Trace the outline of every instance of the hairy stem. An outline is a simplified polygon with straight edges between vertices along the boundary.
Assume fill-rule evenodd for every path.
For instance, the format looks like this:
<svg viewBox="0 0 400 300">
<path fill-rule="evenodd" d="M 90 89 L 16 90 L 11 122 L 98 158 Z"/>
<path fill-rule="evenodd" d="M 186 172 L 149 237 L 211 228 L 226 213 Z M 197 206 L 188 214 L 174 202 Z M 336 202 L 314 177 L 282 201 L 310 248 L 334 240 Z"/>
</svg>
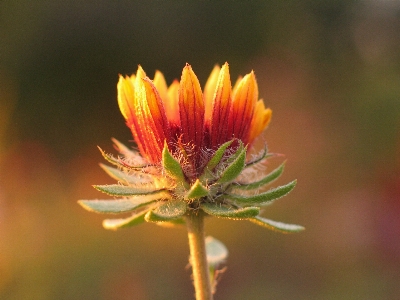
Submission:
<svg viewBox="0 0 400 300">
<path fill-rule="evenodd" d="M 198 214 L 193 213 L 187 216 L 186 219 L 188 234 L 190 250 L 190 262 L 192 266 L 193 272 L 193 277 L 196 294 L 196 300 L 212 300 L 213 298 L 210 280 L 209 276 L 209 272 L 206 254 L 205 242 L 204 225 L 204 214 L 201 212 L 196 213 Z"/>
</svg>

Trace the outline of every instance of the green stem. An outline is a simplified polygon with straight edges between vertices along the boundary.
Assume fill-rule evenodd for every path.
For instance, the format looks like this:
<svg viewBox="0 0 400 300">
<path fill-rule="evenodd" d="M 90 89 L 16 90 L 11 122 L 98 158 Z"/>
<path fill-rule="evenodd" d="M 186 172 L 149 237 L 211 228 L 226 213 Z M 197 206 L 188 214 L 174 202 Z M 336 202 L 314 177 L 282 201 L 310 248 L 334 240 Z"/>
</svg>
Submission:
<svg viewBox="0 0 400 300">
<path fill-rule="evenodd" d="M 210 281 L 209 274 L 209 270 L 207 261 L 205 244 L 204 223 L 204 214 L 201 212 L 197 212 L 197 214 L 193 213 L 187 216 L 186 219 L 188 234 L 190 250 L 190 262 L 192 266 L 193 272 L 193 277 L 196 294 L 196 300 L 212 300 L 213 298 Z"/>
</svg>

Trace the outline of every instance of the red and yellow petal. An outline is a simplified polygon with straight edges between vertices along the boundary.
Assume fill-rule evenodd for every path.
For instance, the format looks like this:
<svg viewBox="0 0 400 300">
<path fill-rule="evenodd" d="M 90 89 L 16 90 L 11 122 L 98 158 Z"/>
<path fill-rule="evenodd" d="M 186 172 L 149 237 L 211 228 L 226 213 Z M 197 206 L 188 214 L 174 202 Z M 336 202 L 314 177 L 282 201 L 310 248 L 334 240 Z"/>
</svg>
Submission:
<svg viewBox="0 0 400 300">
<path fill-rule="evenodd" d="M 270 108 L 266 108 L 262 99 L 261 99 L 259 100 L 258 100 L 255 107 L 254 112 L 253 118 L 250 126 L 248 138 L 248 143 L 251 144 L 257 136 L 258 136 L 265 130 L 269 123 L 271 119 L 272 114 L 272 110 Z"/>
<path fill-rule="evenodd" d="M 209 120 L 206 119 L 206 123 L 209 123 L 210 139 L 210 144 L 211 148 L 216 148 L 228 140 L 227 133 L 228 135 L 227 127 L 231 104 L 231 84 L 229 71 L 229 67 L 227 63 L 225 63 L 220 70 L 212 103 L 211 115 Z"/>
<path fill-rule="evenodd" d="M 242 140 L 246 144 L 248 143 L 247 139 L 251 121 L 252 121 L 254 109 L 256 102 L 258 98 L 258 88 L 254 73 L 253 71 L 250 73 L 243 77 L 243 78 L 235 88 L 234 91 L 232 103 L 229 116 L 228 131 L 228 139 L 233 138 L 237 138 Z"/>
<path fill-rule="evenodd" d="M 203 130 L 205 109 L 202 92 L 199 81 L 198 80 L 190 65 L 187 64 L 183 70 L 178 93 L 179 101 L 180 127 L 181 128 L 182 142 L 187 145 L 194 145 L 194 152 L 193 159 L 197 162 L 203 143 L 204 130 Z"/>
</svg>

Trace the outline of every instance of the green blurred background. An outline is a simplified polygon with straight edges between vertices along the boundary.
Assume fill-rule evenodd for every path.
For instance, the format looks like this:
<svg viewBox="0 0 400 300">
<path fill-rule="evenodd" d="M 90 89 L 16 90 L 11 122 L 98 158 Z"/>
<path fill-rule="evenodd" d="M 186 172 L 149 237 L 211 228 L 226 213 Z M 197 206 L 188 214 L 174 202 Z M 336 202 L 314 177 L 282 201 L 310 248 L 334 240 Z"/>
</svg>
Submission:
<svg viewBox="0 0 400 300">
<path fill-rule="evenodd" d="M 150 76 L 158 69 L 164 72 L 168 83 L 179 77 L 186 62 L 190 63 L 203 85 L 215 63 L 229 62 L 232 80 L 254 69 L 262 97 L 274 113 L 272 123 L 263 136 L 271 151 L 285 154 L 288 160 L 286 171 L 279 184 L 298 178 L 298 186 L 291 194 L 267 209 L 263 215 L 272 219 L 305 225 L 307 230 L 301 234 L 285 235 L 268 231 L 251 223 L 212 219 L 207 221 L 206 232 L 224 242 L 229 250 L 228 267 L 219 284 L 216 299 L 399 299 L 400 289 L 400 1 L 349 1 L 345 0 L 317 1 L 200 2 L 170 1 L 52 1 L 2 0 L 0 4 L 0 299 L 192 299 L 194 293 L 187 264 L 189 251 L 185 229 L 165 229 L 151 223 L 112 233 L 101 228 L 102 216 L 86 212 L 76 204 L 76 200 L 102 198 L 90 185 L 112 183 L 97 165 L 102 159 L 96 145 L 112 153 L 111 136 L 132 145 L 132 138 L 117 107 L 116 84 L 119 74 L 132 74 L 140 63 Z M 284 159 L 271 160 L 271 168 Z"/>
</svg>

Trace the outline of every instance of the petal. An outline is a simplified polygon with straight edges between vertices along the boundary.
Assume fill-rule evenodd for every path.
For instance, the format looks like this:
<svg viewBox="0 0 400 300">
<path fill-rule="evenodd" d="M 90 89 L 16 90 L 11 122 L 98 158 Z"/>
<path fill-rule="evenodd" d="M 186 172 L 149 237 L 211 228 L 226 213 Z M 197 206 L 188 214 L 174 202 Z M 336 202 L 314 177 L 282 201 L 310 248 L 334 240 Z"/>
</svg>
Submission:
<svg viewBox="0 0 400 300">
<path fill-rule="evenodd" d="M 203 143 L 203 128 L 205 108 L 200 84 L 190 65 L 187 64 L 183 70 L 178 94 L 179 100 L 179 107 L 182 141 L 185 144 L 194 146 L 194 161 L 198 162 L 198 155 Z"/>
<path fill-rule="evenodd" d="M 255 107 L 254 112 L 253 118 L 250 126 L 248 139 L 248 143 L 251 144 L 257 136 L 261 134 L 268 125 L 271 119 L 272 114 L 272 110 L 268 108 L 266 110 L 264 103 L 262 99 L 261 99 L 259 100 L 258 100 Z"/>
<path fill-rule="evenodd" d="M 229 71 L 229 67 L 226 62 L 221 69 L 219 73 L 217 84 L 212 103 L 212 113 L 210 122 L 210 143 L 212 148 L 216 148 L 228 140 L 227 137 L 227 127 L 230 109 L 232 100 L 231 99 L 231 84 Z"/>
<path fill-rule="evenodd" d="M 246 75 L 239 83 L 235 88 L 234 92 L 233 97 L 232 105 L 230 110 L 228 128 L 228 139 L 233 138 L 237 138 L 242 140 L 246 144 L 248 143 L 247 139 L 251 121 L 253 116 L 254 107 L 258 98 L 258 87 L 253 70 L 251 73 Z"/>
<path fill-rule="evenodd" d="M 212 111 L 212 104 L 218 80 L 218 74 L 220 73 L 220 69 L 219 65 L 215 65 L 205 85 L 204 92 L 205 116 L 205 123 L 209 123 L 207 122 L 211 119 Z"/>
<path fill-rule="evenodd" d="M 168 103 L 164 102 L 164 106 L 166 113 L 167 118 L 170 123 L 170 124 L 174 124 L 176 127 L 180 126 L 179 104 L 178 92 L 180 84 L 177 80 L 174 80 L 173 82 L 168 89 L 167 93 L 168 95 Z"/>
<path fill-rule="evenodd" d="M 168 96 L 167 91 L 168 89 L 165 78 L 161 72 L 157 70 L 154 77 L 153 83 L 157 90 L 163 102 L 167 102 L 168 100 Z"/>
</svg>

